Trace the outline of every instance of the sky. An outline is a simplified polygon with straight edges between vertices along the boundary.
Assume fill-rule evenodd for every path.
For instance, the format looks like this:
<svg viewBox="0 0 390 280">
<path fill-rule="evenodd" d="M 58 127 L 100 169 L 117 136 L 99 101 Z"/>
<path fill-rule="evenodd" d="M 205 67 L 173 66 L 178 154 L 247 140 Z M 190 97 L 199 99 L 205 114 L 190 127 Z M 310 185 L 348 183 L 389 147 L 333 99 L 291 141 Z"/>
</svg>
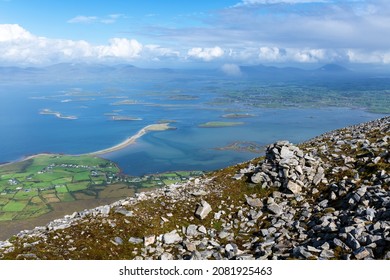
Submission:
<svg viewBox="0 0 390 280">
<path fill-rule="evenodd" d="M 78 62 L 111 64 L 128 63 L 138 66 L 161 67 L 220 66 L 235 72 L 237 65 L 276 64 L 290 65 L 294 64 L 307 65 L 333 63 L 344 64 L 390 65 L 390 1 L 386 0 L 203 0 L 192 1 L 166 0 L 69 0 L 63 1 L 41 0 L 0 0 L 0 66 L 43 66 L 58 63 L 74 63 Z"/>
</svg>

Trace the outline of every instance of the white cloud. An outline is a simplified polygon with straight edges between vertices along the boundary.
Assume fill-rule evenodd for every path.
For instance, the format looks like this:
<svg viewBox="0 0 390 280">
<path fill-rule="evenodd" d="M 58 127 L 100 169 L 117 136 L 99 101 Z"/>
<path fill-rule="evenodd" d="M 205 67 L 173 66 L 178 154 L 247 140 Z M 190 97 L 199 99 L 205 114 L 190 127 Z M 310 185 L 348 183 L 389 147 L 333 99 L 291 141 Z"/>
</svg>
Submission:
<svg viewBox="0 0 390 280">
<path fill-rule="evenodd" d="M 37 37 L 18 25 L 0 25 L 0 63 L 13 64 L 49 64 L 53 63 L 86 60 L 101 61 L 103 62 L 109 60 L 131 61 L 140 57 L 143 49 L 143 45 L 134 39 L 120 38 L 113 38 L 109 40 L 109 44 L 105 45 L 93 45 L 83 40 L 76 41 L 61 39 L 52 39 L 44 37 Z"/>
<path fill-rule="evenodd" d="M 201 47 L 191 48 L 192 49 L 188 50 L 187 55 L 190 57 L 198 59 L 201 59 L 205 61 L 210 61 L 214 59 L 222 57 L 224 55 L 224 51 L 218 46 L 216 46 L 212 48 L 199 48 Z"/>
<path fill-rule="evenodd" d="M 174 50 L 170 48 L 163 47 L 159 45 L 153 44 L 145 45 L 145 46 L 143 50 L 143 55 L 148 56 L 146 57 L 151 57 L 155 60 L 159 60 L 163 58 L 179 58 L 180 56 L 180 52 L 176 50 Z"/>
<path fill-rule="evenodd" d="M 222 71 L 226 74 L 230 76 L 239 76 L 241 75 L 241 71 L 239 66 L 235 64 L 224 64 L 221 68 Z"/>
<path fill-rule="evenodd" d="M 14 41 L 17 40 L 29 40 L 34 37 L 33 36 L 32 34 L 18 25 L 16 24 L 0 24 L 0 42 Z"/>
<path fill-rule="evenodd" d="M 67 21 L 69 23 L 85 23 L 87 24 L 95 22 L 98 20 L 98 17 L 94 16 L 85 16 L 79 15 Z"/>
<path fill-rule="evenodd" d="M 110 45 L 99 46 L 95 47 L 97 48 L 99 58 L 104 57 L 126 58 L 125 59 L 140 57 L 139 56 L 143 48 L 141 43 L 134 39 L 129 40 L 125 38 L 114 38 L 109 41 Z"/>
<path fill-rule="evenodd" d="M 260 47 L 259 50 L 259 59 L 265 61 L 270 61 L 277 62 L 283 59 L 282 57 L 283 55 L 283 51 L 276 47 Z"/>
</svg>

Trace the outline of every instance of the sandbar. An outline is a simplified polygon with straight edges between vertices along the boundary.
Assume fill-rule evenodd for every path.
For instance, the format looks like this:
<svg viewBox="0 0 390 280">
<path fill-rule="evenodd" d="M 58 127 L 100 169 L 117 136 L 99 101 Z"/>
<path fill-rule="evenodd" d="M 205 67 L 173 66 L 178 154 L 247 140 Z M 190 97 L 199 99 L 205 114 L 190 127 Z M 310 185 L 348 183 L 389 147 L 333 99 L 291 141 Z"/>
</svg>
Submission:
<svg viewBox="0 0 390 280">
<path fill-rule="evenodd" d="M 117 151 L 121 150 L 135 143 L 137 139 L 141 137 L 147 133 L 151 131 L 163 131 L 173 129 L 175 128 L 169 126 L 169 123 L 160 123 L 158 124 L 154 124 L 146 126 L 140 130 L 134 135 L 130 137 L 124 141 L 116 145 L 109 148 L 94 152 L 85 154 L 86 155 L 97 156 Z"/>
</svg>

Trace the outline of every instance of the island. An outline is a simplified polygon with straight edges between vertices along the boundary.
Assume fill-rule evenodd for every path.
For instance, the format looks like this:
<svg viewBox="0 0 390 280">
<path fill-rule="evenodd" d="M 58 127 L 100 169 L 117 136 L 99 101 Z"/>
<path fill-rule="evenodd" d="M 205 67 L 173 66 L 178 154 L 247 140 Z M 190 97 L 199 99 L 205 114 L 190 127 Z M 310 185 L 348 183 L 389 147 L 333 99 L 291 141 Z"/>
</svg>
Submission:
<svg viewBox="0 0 390 280">
<path fill-rule="evenodd" d="M 241 152 L 249 152 L 259 154 L 263 152 L 265 148 L 263 145 L 259 145 L 259 144 L 255 142 L 245 141 L 236 141 L 234 142 L 229 144 L 223 147 L 218 147 L 214 149 L 217 150 L 223 151 L 227 150 L 231 150 Z"/>
<path fill-rule="evenodd" d="M 63 119 L 67 119 L 72 120 L 79 119 L 75 116 L 69 115 L 69 116 L 61 114 L 60 112 L 49 110 L 51 109 L 44 109 L 40 111 L 40 114 L 43 115 L 53 115 L 57 117 L 58 118 Z"/>
<path fill-rule="evenodd" d="M 116 121 L 139 121 L 144 119 L 137 117 L 126 116 L 112 115 L 111 118 L 111 120 Z"/>
<path fill-rule="evenodd" d="M 207 122 L 199 125 L 198 127 L 203 128 L 214 128 L 229 127 L 242 125 L 245 123 L 243 122 L 230 122 L 214 121 L 210 121 L 212 122 Z"/>
<path fill-rule="evenodd" d="M 116 106 L 123 105 L 132 105 L 137 104 L 139 103 L 135 100 L 131 100 L 128 99 L 120 101 L 116 102 L 110 104 Z"/>
<path fill-rule="evenodd" d="M 238 114 L 240 113 L 234 113 L 230 114 L 226 114 L 221 117 L 226 118 L 233 118 L 231 119 L 246 118 L 255 117 L 255 115 L 246 113 Z"/>
</svg>

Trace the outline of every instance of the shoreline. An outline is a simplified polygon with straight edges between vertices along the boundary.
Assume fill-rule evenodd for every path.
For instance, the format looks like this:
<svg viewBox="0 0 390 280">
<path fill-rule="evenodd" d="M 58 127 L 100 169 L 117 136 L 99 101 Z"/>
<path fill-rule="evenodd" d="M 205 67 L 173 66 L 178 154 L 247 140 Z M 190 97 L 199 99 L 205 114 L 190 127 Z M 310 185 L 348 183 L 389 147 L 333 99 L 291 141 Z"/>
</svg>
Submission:
<svg viewBox="0 0 390 280">
<path fill-rule="evenodd" d="M 159 124 L 154 124 L 148 125 L 139 130 L 136 134 L 128 138 L 122 142 L 118 144 L 111 147 L 93 152 L 80 154 L 74 154 L 76 155 L 68 154 L 74 156 L 98 156 L 102 155 L 121 150 L 131 145 L 135 144 L 136 140 L 140 138 L 147 133 L 153 131 L 163 131 L 172 129 L 176 129 L 174 127 L 170 127 L 168 123 L 163 123 Z M 41 156 L 59 154 L 57 153 L 49 153 L 46 152 L 25 156 L 20 159 L 4 163 L 0 163 L 0 167 L 10 165 L 16 163 L 25 161 Z"/>
<path fill-rule="evenodd" d="M 97 156 L 121 150 L 135 143 L 138 138 L 140 138 L 147 133 L 151 131 L 163 131 L 168 130 L 173 128 L 169 127 L 169 123 L 163 123 L 161 124 L 154 124 L 148 125 L 143 128 L 140 130 L 134 135 L 128 138 L 124 141 L 114 146 L 108 148 L 93 152 L 90 153 L 80 154 L 83 155 Z"/>
</svg>

